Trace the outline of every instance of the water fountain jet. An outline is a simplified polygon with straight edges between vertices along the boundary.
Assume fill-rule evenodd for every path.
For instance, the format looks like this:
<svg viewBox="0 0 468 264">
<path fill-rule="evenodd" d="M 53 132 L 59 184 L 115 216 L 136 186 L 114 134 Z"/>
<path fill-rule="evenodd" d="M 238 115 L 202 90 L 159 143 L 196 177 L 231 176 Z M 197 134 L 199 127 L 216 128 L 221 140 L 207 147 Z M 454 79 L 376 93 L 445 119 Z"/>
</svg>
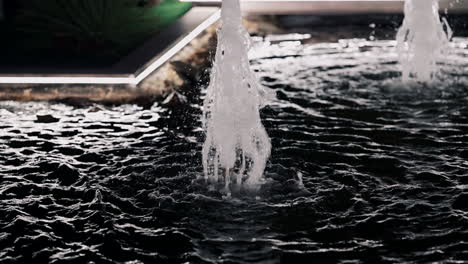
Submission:
<svg viewBox="0 0 468 264">
<path fill-rule="evenodd" d="M 405 19 L 397 34 L 397 47 L 402 73 L 402 78 L 404 82 L 416 81 L 421 82 L 430 82 L 435 78 L 438 72 L 437 64 L 444 52 L 448 47 L 452 32 L 446 20 L 441 20 L 439 13 L 439 0 L 406 0 L 405 5 Z"/>
<path fill-rule="evenodd" d="M 218 43 L 214 66 L 204 105 L 203 121 L 206 133 L 206 139 L 203 149 L 203 162 L 205 179 L 214 182 L 224 182 L 228 192 L 232 178 L 236 179 L 237 186 L 245 186 L 251 188 L 256 188 L 262 183 L 264 170 L 271 151 L 271 142 L 261 122 L 260 109 L 264 103 L 266 92 L 249 66 L 248 51 L 251 46 L 250 38 L 242 24 L 239 0 L 230 0 L 222 2 L 222 24 L 218 34 Z M 224 171 L 224 177 L 219 175 Z"/>
</svg>

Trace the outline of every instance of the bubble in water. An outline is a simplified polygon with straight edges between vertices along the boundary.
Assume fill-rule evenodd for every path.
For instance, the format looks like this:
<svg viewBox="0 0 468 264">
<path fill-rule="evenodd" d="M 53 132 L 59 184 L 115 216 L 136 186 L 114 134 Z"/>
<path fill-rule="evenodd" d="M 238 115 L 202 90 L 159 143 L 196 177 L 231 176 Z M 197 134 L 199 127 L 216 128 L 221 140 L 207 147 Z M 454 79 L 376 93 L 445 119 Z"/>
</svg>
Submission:
<svg viewBox="0 0 468 264">
<path fill-rule="evenodd" d="M 449 41 L 452 35 L 451 29 L 445 19 L 441 20 L 439 13 L 439 5 L 438 0 L 406 0 L 405 5 L 405 19 L 397 34 L 397 46 L 402 73 L 403 82 L 415 81 L 428 82 L 434 79 L 438 72 L 437 63 L 443 54 L 449 47 Z"/>
<path fill-rule="evenodd" d="M 248 51 L 251 45 L 249 36 L 242 24 L 239 0 L 222 1 L 222 25 L 218 35 L 218 46 L 210 83 L 207 90 L 207 94 L 204 104 L 203 120 L 206 133 L 206 139 L 203 149 L 203 160 L 205 179 L 215 182 L 224 182 L 227 189 L 233 177 L 238 186 L 242 185 L 254 188 L 263 182 L 263 173 L 271 151 L 271 145 L 270 140 L 262 123 L 259 111 L 265 100 L 266 92 L 249 66 Z"/>
</svg>

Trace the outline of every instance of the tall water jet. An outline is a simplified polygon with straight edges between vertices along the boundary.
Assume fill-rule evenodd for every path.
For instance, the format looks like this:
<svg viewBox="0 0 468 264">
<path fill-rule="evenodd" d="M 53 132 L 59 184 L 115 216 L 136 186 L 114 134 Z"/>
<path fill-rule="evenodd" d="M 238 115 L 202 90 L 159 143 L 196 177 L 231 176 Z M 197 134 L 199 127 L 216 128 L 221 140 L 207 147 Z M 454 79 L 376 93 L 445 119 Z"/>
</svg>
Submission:
<svg viewBox="0 0 468 264">
<path fill-rule="evenodd" d="M 397 34 L 397 47 L 402 73 L 403 82 L 413 81 L 426 82 L 432 81 L 436 76 L 438 72 L 437 62 L 440 60 L 443 53 L 447 50 L 452 33 L 450 27 L 445 19 L 441 20 L 439 13 L 439 4 L 438 0 L 406 0 L 405 5 L 405 18 L 403 24 Z"/>
<path fill-rule="evenodd" d="M 203 162 L 205 179 L 214 182 L 224 182 L 228 191 L 233 178 L 238 186 L 246 186 L 250 188 L 256 188 L 262 183 L 264 170 L 271 151 L 271 143 L 266 131 L 261 122 L 260 109 L 264 103 L 266 95 L 264 88 L 258 81 L 249 64 L 248 51 L 251 46 L 250 37 L 242 24 L 240 5 L 239 0 L 224 0 L 222 4 L 222 15 L 221 28 L 218 32 L 218 43 L 213 70 L 204 105 L 203 121 L 206 134 L 206 140 L 203 147 Z"/>
</svg>

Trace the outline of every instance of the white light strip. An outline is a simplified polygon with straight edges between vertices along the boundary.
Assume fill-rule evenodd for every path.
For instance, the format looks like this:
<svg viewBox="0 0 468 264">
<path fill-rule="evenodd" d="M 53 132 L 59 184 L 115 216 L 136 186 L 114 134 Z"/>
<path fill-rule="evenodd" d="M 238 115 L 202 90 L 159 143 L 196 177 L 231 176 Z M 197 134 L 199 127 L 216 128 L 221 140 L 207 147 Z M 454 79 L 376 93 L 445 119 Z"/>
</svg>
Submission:
<svg viewBox="0 0 468 264">
<path fill-rule="evenodd" d="M 4 77 L 0 76 L 0 83 L 7 84 L 129 84 L 136 85 L 146 78 L 159 67 L 165 63 L 194 39 L 202 32 L 217 21 L 219 20 L 221 12 L 218 11 L 201 24 L 198 26 L 178 43 L 150 65 L 136 77 L 77 77 L 79 76 L 62 77 L 20 76 L 6 76 Z"/>
<path fill-rule="evenodd" d="M 157 60 L 152 64 L 150 65 L 142 72 L 136 77 L 137 84 L 146 78 L 153 72 L 171 58 L 178 52 L 182 49 L 206 29 L 212 25 L 221 18 L 221 11 L 217 11 L 216 13 L 211 16 L 201 24 L 197 27 L 178 43 Z"/>
<path fill-rule="evenodd" d="M 39 76 L 35 77 L 31 77 L 25 76 L 26 77 L 10 76 L 3 77 L 3 75 L 0 79 L 0 83 L 7 84 L 136 84 L 135 77 L 71 77 L 43 77 Z"/>
</svg>

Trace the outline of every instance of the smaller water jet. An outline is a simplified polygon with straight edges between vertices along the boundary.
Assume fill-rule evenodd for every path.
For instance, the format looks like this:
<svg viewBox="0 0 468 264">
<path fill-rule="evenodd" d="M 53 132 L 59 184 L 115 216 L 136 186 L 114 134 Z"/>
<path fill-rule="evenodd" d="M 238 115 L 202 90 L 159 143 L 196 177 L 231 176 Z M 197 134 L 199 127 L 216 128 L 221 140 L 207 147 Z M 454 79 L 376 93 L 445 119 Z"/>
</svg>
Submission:
<svg viewBox="0 0 468 264">
<path fill-rule="evenodd" d="M 448 47 L 452 32 L 446 20 L 439 17 L 439 4 L 438 0 L 406 0 L 405 5 L 405 19 L 397 34 L 397 47 L 402 73 L 402 78 L 404 82 L 416 81 L 423 82 L 430 82 L 435 78 L 438 72 L 437 64 Z"/>
<path fill-rule="evenodd" d="M 249 64 L 248 51 L 251 46 L 250 37 L 242 24 L 239 0 L 228 0 L 222 2 L 222 25 L 218 35 L 218 43 L 214 66 L 204 105 L 203 121 L 206 133 L 206 139 L 203 149 L 203 162 L 205 179 L 214 182 L 223 182 L 229 192 L 231 178 L 235 178 L 238 186 L 246 186 L 250 188 L 258 187 L 262 183 L 264 170 L 271 151 L 271 143 L 266 131 L 262 124 L 259 111 L 263 104 L 266 92 L 251 69 Z M 224 176 L 220 176 L 223 172 Z"/>
</svg>

